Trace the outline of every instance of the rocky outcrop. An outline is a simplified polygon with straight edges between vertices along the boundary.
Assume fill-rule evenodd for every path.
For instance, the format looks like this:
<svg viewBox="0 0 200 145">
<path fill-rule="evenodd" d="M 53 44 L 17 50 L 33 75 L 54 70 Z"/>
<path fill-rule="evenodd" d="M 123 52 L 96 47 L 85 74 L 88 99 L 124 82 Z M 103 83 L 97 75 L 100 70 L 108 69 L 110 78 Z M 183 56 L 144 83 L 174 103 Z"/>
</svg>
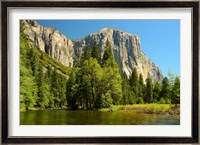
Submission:
<svg viewBox="0 0 200 145">
<path fill-rule="evenodd" d="M 23 22 L 25 27 L 24 32 L 24 33 L 28 35 L 31 40 L 35 42 L 35 44 L 39 47 L 41 51 L 45 52 L 51 56 L 51 57 L 60 62 L 64 65 L 70 67 L 74 66 L 73 65 L 73 53 L 74 55 L 73 48 L 73 42 L 57 30 L 53 28 L 48 27 L 44 27 L 40 25 L 35 21 L 29 20 L 24 20 Z"/>
<path fill-rule="evenodd" d="M 140 39 L 138 36 L 121 31 L 116 29 L 110 28 L 105 28 L 99 31 L 100 32 L 93 33 L 81 39 L 72 41 L 62 34 L 57 30 L 53 28 L 48 27 L 44 27 L 40 25 L 35 21 L 27 20 L 22 21 L 25 25 L 24 33 L 28 35 L 42 51 L 50 55 L 51 57 L 60 62 L 64 65 L 70 67 L 74 66 L 78 62 L 80 61 L 84 46 L 89 43 L 91 49 L 95 40 L 99 46 L 99 50 L 102 58 L 104 52 L 104 48 L 107 38 L 110 42 L 112 47 L 113 54 L 116 60 L 120 67 L 121 72 L 125 72 L 129 78 L 134 68 L 137 68 L 138 72 L 142 74 L 145 80 L 149 74 L 154 82 L 158 81 L 160 83 L 163 77 L 161 70 L 145 55 L 141 49 L 140 44 Z"/>
<path fill-rule="evenodd" d="M 83 52 L 83 49 L 86 43 L 90 45 L 92 49 L 93 43 L 95 40 L 99 46 L 101 56 L 103 56 L 105 43 L 107 40 L 107 38 L 110 42 L 112 47 L 113 54 L 116 60 L 120 67 L 122 72 L 126 73 L 128 77 L 130 76 L 134 68 L 136 67 L 138 71 L 138 73 L 141 73 L 145 79 L 147 78 L 148 74 L 151 76 L 153 81 L 158 81 L 160 82 L 163 78 L 162 72 L 160 70 L 142 51 L 140 45 L 140 39 L 138 36 L 121 31 L 116 29 L 110 28 L 105 28 L 99 31 L 100 32 L 93 33 L 81 39 L 74 41 L 74 51 L 77 57 L 77 59 L 82 52 Z"/>
</svg>

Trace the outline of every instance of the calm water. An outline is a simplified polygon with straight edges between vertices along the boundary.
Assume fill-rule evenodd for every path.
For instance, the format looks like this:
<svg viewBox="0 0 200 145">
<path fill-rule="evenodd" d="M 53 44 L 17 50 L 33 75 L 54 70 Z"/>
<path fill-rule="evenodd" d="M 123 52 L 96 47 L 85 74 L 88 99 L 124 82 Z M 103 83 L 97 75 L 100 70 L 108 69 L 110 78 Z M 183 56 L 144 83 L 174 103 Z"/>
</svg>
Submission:
<svg viewBox="0 0 200 145">
<path fill-rule="evenodd" d="M 115 112 L 109 113 L 111 112 L 90 111 L 82 111 L 62 110 L 40 110 L 36 111 L 32 111 L 22 112 L 20 114 L 20 124 L 23 125 L 178 125 L 180 121 L 179 116 L 167 115 L 162 115 L 142 114 L 138 114 L 130 112 Z"/>
</svg>

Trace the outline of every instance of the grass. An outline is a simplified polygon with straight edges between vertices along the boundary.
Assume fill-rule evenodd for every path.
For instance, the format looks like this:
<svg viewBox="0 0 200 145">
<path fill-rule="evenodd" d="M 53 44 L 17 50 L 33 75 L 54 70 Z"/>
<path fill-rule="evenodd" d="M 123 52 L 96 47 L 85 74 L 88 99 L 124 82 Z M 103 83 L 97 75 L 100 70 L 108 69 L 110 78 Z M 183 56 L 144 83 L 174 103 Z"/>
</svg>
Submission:
<svg viewBox="0 0 200 145">
<path fill-rule="evenodd" d="M 107 109 L 109 108 L 104 108 L 100 109 L 100 111 L 107 112 L 109 111 L 110 112 L 124 111 L 129 112 L 141 113 L 150 114 L 164 114 L 175 115 L 179 115 L 180 113 L 180 105 L 168 104 L 134 104 L 132 105 L 113 105 L 111 108 Z"/>
<path fill-rule="evenodd" d="M 42 110 L 38 108 L 29 108 L 27 109 L 33 111 L 38 110 Z M 26 112 L 28 110 L 25 108 L 20 108 L 20 112 Z"/>
<path fill-rule="evenodd" d="M 59 110 L 68 109 L 67 106 L 64 106 L 61 108 L 62 107 L 58 108 L 60 107 L 56 108 L 43 108 L 45 109 L 39 108 L 29 107 L 28 109 L 24 108 L 20 108 L 20 112 L 32 111 L 43 110 Z"/>
</svg>

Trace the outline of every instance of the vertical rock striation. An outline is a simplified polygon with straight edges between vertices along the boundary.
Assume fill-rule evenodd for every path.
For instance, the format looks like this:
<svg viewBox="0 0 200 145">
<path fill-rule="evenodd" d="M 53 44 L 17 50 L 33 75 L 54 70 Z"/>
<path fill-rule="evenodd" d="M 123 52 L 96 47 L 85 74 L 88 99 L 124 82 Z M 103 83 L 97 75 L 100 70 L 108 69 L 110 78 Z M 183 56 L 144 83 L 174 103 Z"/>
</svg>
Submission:
<svg viewBox="0 0 200 145">
<path fill-rule="evenodd" d="M 44 27 L 40 25 L 35 21 L 29 20 L 24 20 L 23 22 L 25 27 L 24 32 L 24 33 L 28 35 L 31 40 L 35 42 L 35 44 L 39 47 L 41 51 L 45 52 L 51 56 L 51 57 L 60 62 L 64 65 L 70 67 L 74 66 L 73 65 L 73 53 L 74 55 L 73 48 L 73 42 L 57 30 L 53 28 L 48 27 Z"/>
<path fill-rule="evenodd" d="M 74 51 L 77 58 L 80 54 L 80 52 L 83 52 L 83 49 L 86 43 L 90 45 L 91 47 L 93 46 L 93 42 L 96 41 L 99 46 L 99 47 L 101 55 L 102 57 L 104 52 L 104 48 L 107 38 L 110 42 L 112 47 L 112 51 L 115 58 L 120 67 L 122 72 L 127 74 L 128 78 L 130 76 L 134 68 L 136 67 L 138 71 L 138 73 L 141 73 L 145 79 L 147 78 L 148 74 L 151 76 L 153 81 L 158 81 L 160 82 L 163 78 L 162 72 L 160 70 L 142 51 L 140 45 L 140 39 L 138 36 L 121 31 L 116 29 L 110 28 L 105 28 L 99 31 L 100 32 L 93 33 L 81 39 L 74 41 Z"/>
<path fill-rule="evenodd" d="M 102 58 L 104 52 L 104 48 L 107 38 L 110 42 L 112 47 L 112 51 L 115 58 L 120 67 L 121 72 L 127 74 L 128 78 L 130 76 L 134 68 L 137 68 L 138 72 L 142 74 L 145 80 L 149 74 L 154 82 L 159 81 L 157 82 L 162 82 L 163 76 L 161 70 L 145 55 L 141 49 L 140 44 L 140 39 L 138 36 L 131 34 L 112 28 L 105 28 L 99 31 L 100 32 L 93 33 L 81 39 L 75 40 L 73 41 L 68 38 L 62 34 L 57 30 L 53 28 L 48 27 L 44 27 L 40 25 L 35 21 L 29 20 L 23 20 L 24 26 L 24 33 L 28 35 L 30 39 L 34 41 L 41 51 L 45 52 L 51 56 L 51 57 L 60 62 L 64 65 L 68 67 L 73 67 L 76 63 L 76 62 L 80 61 L 84 46 L 87 44 L 92 48 L 95 40 L 99 46 L 99 50 Z"/>
</svg>

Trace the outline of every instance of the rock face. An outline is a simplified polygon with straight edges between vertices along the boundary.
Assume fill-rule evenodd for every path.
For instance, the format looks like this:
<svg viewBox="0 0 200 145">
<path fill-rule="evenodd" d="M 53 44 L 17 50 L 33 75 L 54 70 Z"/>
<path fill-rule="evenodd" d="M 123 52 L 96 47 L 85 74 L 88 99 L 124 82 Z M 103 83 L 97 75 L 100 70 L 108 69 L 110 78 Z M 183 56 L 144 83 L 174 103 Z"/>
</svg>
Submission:
<svg viewBox="0 0 200 145">
<path fill-rule="evenodd" d="M 83 52 L 83 48 L 87 43 L 92 49 L 95 40 L 99 46 L 99 50 L 102 58 L 103 57 L 105 42 L 106 44 L 107 38 L 110 42 L 112 47 L 112 51 L 116 61 L 119 65 L 122 72 L 126 73 L 129 78 L 134 68 L 136 67 L 139 74 L 140 72 L 143 76 L 145 80 L 149 74 L 154 82 L 156 81 L 161 82 L 163 78 L 162 72 L 160 70 L 142 51 L 140 47 L 140 40 L 138 36 L 121 31 L 116 29 L 110 28 L 105 28 L 99 31 L 100 32 L 93 33 L 81 39 L 72 41 L 60 33 L 58 30 L 41 26 L 35 21 L 24 21 L 25 27 L 24 33 L 28 35 L 43 52 L 45 52 L 55 59 L 62 63 L 64 65 L 70 67 L 74 66 L 80 59 Z"/>
<path fill-rule="evenodd" d="M 82 54 L 83 50 L 83 49 L 86 43 L 90 45 L 92 49 L 93 43 L 95 41 L 99 44 L 99 48 L 101 53 L 101 56 L 103 56 L 105 43 L 106 43 L 107 39 L 110 41 L 115 59 L 119 65 L 121 69 L 122 72 L 126 73 L 128 77 L 130 76 L 134 68 L 136 67 L 138 71 L 138 73 L 141 73 L 145 79 L 147 78 L 148 74 L 151 76 L 153 81 L 158 81 L 160 82 L 163 78 L 162 72 L 160 70 L 142 51 L 140 47 L 140 38 L 137 36 L 132 34 L 126 33 L 116 29 L 110 28 L 105 28 L 99 31 L 100 32 L 93 33 L 81 39 L 74 41 L 74 51 L 77 57 L 78 58 L 81 52 Z"/>
<path fill-rule="evenodd" d="M 35 42 L 35 44 L 39 47 L 41 51 L 45 52 L 51 56 L 51 57 L 60 62 L 64 65 L 70 67 L 74 66 L 73 65 L 73 42 L 54 28 L 44 27 L 40 25 L 35 21 L 29 20 L 24 20 L 23 22 L 25 27 L 24 32 L 24 33 L 28 35 L 31 40 Z"/>
</svg>

